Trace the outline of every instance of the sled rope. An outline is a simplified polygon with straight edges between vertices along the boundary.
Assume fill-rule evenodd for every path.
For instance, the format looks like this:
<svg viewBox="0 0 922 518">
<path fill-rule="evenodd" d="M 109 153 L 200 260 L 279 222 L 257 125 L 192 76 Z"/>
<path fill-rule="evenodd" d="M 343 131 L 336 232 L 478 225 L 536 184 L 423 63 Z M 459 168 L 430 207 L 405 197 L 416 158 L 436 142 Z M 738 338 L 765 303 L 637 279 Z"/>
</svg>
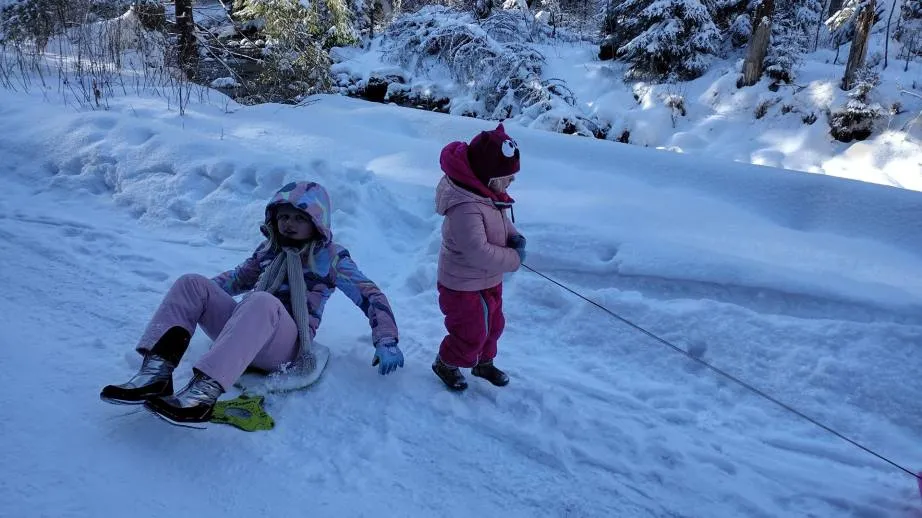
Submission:
<svg viewBox="0 0 922 518">
<path fill-rule="evenodd" d="M 607 314 L 647 336 L 720 375 L 749 390 L 765 399 L 798 416 L 837 437 L 887 463 L 913 477 L 922 485 L 922 477 L 904 466 L 865 446 L 811 417 L 772 396 L 727 372 L 693 355 L 681 348 L 621 316 L 601 304 L 594 301 L 543 273 L 523 263 L 523 267 L 541 277 L 607 313 Z"/>
</svg>

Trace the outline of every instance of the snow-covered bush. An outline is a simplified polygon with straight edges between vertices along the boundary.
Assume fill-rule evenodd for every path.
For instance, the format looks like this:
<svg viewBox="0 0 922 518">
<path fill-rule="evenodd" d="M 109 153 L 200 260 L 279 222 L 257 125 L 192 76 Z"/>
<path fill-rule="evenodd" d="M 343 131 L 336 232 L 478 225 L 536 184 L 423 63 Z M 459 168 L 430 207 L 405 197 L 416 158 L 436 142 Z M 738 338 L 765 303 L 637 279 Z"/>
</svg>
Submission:
<svg viewBox="0 0 922 518">
<path fill-rule="evenodd" d="M 912 19 L 918 19 L 922 18 L 922 0 L 905 0 L 900 7 L 902 17 L 907 20 Z"/>
<path fill-rule="evenodd" d="M 536 23 L 531 19 L 529 14 L 525 14 L 520 10 L 502 10 L 496 11 L 490 16 L 479 23 L 489 37 L 501 43 L 515 43 L 546 42 L 551 36 L 552 30 L 550 26 L 544 23 Z"/>
<path fill-rule="evenodd" d="M 685 117 L 687 114 L 685 103 L 685 94 L 677 90 L 664 94 L 663 101 L 664 105 L 671 110 L 672 127 L 675 128 L 679 117 Z"/>
<path fill-rule="evenodd" d="M 328 90 L 331 83 L 329 70 L 330 60 L 326 50 L 333 45 L 345 44 L 354 41 L 355 36 L 349 20 L 349 10 L 341 0 L 328 0 L 323 10 L 316 1 L 306 5 L 295 0 L 243 0 L 238 3 L 239 10 L 235 14 L 243 20 L 258 21 L 266 41 L 262 54 L 264 68 L 256 82 L 257 101 L 282 102 L 300 99 L 304 96 Z"/>
<path fill-rule="evenodd" d="M 65 0 L 16 0 L 0 8 L 0 42 L 8 44 L 20 44 L 25 43 L 34 44 L 39 52 L 43 52 L 48 41 L 56 34 L 60 33 L 63 29 L 67 20 L 76 20 L 79 15 L 78 10 L 86 13 L 86 5 L 80 6 L 74 6 L 75 2 L 69 2 Z"/>
<path fill-rule="evenodd" d="M 0 3 L 0 42 L 13 43 L 33 43 L 39 51 L 43 51 L 44 47 L 52 36 L 63 33 L 65 29 L 106 19 L 114 18 L 123 14 L 134 4 L 138 4 L 137 12 L 147 12 L 155 6 L 156 0 L 13 0 Z"/>
<path fill-rule="evenodd" d="M 475 115 L 493 118 L 506 118 L 517 114 L 517 107 L 522 104 L 531 104 L 536 92 L 541 90 L 541 68 L 545 59 L 540 53 L 517 41 L 500 42 L 489 35 L 485 28 L 476 23 L 471 14 L 440 6 L 429 6 L 395 21 L 385 33 L 386 59 L 414 72 L 426 73 L 438 69 L 446 69 L 456 82 L 468 86 L 474 97 L 484 108 Z M 515 35 L 505 30 L 495 30 L 496 34 L 502 37 Z"/>
<path fill-rule="evenodd" d="M 750 2 L 749 0 L 711 0 L 704 4 L 710 10 L 713 21 L 717 27 L 723 29 L 731 26 L 740 15 L 747 14 Z"/>
<path fill-rule="evenodd" d="M 350 6 L 352 13 L 354 29 L 357 36 L 364 38 L 379 34 L 385 28 L 389 25 L 395 16 L 400 12 L 403 7 L 403 2 L 400 0 L 351 0 Z"/>
<path fill-rule="evenodd" d="M 922 0 L 904 0 L 900 8 L 900 21 L 894 35 L 904 46 L 903 54 L 917 54 L 922 55 Z"/>
<path fill-rule="evenodd" d="M 353 44 L 357 39 L 357 33 L 353 25 L 353 12 L 345 0 L 325 0 L 321 2 L 311 2 L 295 0 L 238 0 L 235 6 L 234 16 L 243 21 L 255 21 L 268 38 L 274 39 L 277 45 L 290 45 L 294 51 L 307 40 L 320 43 L 322 47 L 328 49 L 332 47 Z"/>
<path fill-rule="evenodd" d="M 162 2 L 158 0 L 140 0 L 133 3 L 131 8 L 137 15 L 142 26 L 148 30 L 162 30 L 166 22 L 166 10 Z"/>
<path fill-rule="evenodd" d="M 771 41 L 764 63 L 764 73 L 773 80 L 786 83 L 792 82 L 796 76 L 795 70 L 802 60 L 801 54 L 802 50 L 796 29 L 792 19 L 776 16 L 772 24 Z"/>
<path fill-rule="evenodd" d="M 471 98 L 453 99 L 450 113 L 490 119 L 501 119 L 521 116 L 544 125 L 564 124 L 566 130 L 589 135 L 594 134 L 594 123 L 577 113 L 573 95 L 562 82 L 542 79 L 543 55 L 526 44 L 525 40 L 543 38 L 547 34 L 529 30 L 529 21 L 518 11 L 498 11 L 479 24 L 471 13 L 440 6 L 428 6 L 415 13 L 401 16 L 386 30 L 384 38 L 385 58 L 411 72 L 424 75 L 439 75 L 445 71 L 457 83 L 467 88 Z"/>
<path fill-rule="evenodd" d="M 727 31 L 730 39 L 731 44 L 735 47 L 742 47 L 747 44 L 751 36 L 753 28 L 751 18 L 749 14 L 745 13 L 738 16 L 734 20 L 729 27 Z"/>
<path fill-rule="evenodd" d="M 836 139 L 843 142 L 850 142 L 854 140 L 864 140 L 872 134 L 874 123 L 883 116 L 884 110 L 878 103 L 872 103 L 868 97 L 874 88 L 876 82 L 873 78 L 859 81 L 856 85 L 848 94 L 850 98 L 845 107 L 831 114 L 830 119 L 830 125 L 831 135 Z"/>
<path fill-rule="evenodd" d="M 168 36 L 162 32 L 150 30 L 151 25 L 156 26 L 164 11 L 148 0 L 141 0 L 131 5 L 125 2 L 89 0 L 82 1 L 38 0 L 13 1 L 0 14 L 0 87 L 11 88 L 15 80 L 28 89 L 31 83 L 26 67 L 33 68 L 46 65 L 50 62 L 43 56 L 47 46 L 55 51 L 56 78 L 60 86 L 59 91 L 66 102 L 90 109 L 105 109 L 109 99 L 125 88 L 122 75 L 127 69 L 137 73 L 144 79 L 135 83 L 135 89 L 154 88 L 167 95 L 183 95 L 178 90 L 184 82 L 171 75 L 172 68 L 164 65 L 169 47 Z"/>
<path fill-rule="evenodd" d="M 554 32 L 555 38 L 568 41 L 593 42 L 598 42 L 598 29 L 601 12 L 600 0 L 533 0 L 531 3 L 535 12 L 535 17 L 543 23 L 548 24 Z"/>
<path fill-rule="evenodd" d="M 749 6 L 750 0 L 712 0 L 703 2 L 710 12 L 713 22 L 733 47 L 742 47 L 747 43 L 752 31 L 752 23 Z"/>
<path fill-rule="evenodd" d="M 603 28 L 608 31 L 603 45 L 615 50 L 616 56 L 630 63 L 627 75 L 632 78 L 645 78 L 691 80 L 698 77 L 706 71 L 710 57 L 716 52 L 720 34 L 709 12 L 699 0 L 616 0 L 609 3 Z"/>
</svg>

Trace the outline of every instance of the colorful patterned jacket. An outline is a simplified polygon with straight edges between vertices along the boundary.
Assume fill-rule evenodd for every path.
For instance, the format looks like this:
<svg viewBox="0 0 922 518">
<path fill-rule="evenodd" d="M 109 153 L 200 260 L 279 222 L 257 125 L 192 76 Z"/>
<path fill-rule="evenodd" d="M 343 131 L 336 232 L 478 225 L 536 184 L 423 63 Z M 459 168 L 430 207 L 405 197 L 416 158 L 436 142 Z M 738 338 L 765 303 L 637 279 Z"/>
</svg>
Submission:
<svg viewBox="0 0 922 518">
<path fill-rule="evenodd" d="M 337 287 L 356 304 L 368 318 L 371 327 L 373 343 L 378 344 L 398 341 L 398 332 L 394 316 L 388 301 L 377 285 L 363 274 L 350 256 L 349 251 L 334 242 L 331 227 L 331 202 L 328 194 L 321 185 L 311 182 L 289 183 L 277 192 L 266 206 L 266 219 L 261 229 L 267 238 L 248 259 L 234 269 L 222 273 L 212 279 L 227 293 L 234 296 L 250 291 L 254 288 L 261 273 L 269 266 L 280 251 L 272 222 L 275 210 L 280 204 L 290 204 L 308 215 L 322 236 L 315 240 L 301 256 L 306 287 L 310 331 L 312 340 L 320 324 L 325 304 Z M 290 290 L 286 281 L 274 295 L 282 301 L 291 314 Z"/>
</svg>

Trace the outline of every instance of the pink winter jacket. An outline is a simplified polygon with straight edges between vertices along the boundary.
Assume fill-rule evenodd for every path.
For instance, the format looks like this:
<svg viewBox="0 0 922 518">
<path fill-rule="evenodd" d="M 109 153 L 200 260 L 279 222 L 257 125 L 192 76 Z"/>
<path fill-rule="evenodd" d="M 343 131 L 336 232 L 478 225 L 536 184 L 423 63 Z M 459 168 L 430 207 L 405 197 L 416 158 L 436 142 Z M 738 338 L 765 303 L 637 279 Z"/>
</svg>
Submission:
<svg viewBox="0 0 922 518">
<path fill-rule="evenodd" d="M 443 149 L 441 159 L 442 170 L 446 173 L 436 188 L 436 211 L 445 217 L 442 227 L 442 242 L 438 265 L 438 282 L 447 288 L 458 291 L 478 291 L 493 287 L 501 283 L 503 273 L 516 271 L 522 265 L 518 253 L 512 248 L 506 246 L 509 238 L 518 233 L 502 207 L 510 205 L 493 199 L 499 196 L 492 195 L 474 175 L 467 160 L 466 143 L 454 141 Z M 456 181 L 479 190 L 485 195 L 479 195 L 459 186 Z"/>
</svg>

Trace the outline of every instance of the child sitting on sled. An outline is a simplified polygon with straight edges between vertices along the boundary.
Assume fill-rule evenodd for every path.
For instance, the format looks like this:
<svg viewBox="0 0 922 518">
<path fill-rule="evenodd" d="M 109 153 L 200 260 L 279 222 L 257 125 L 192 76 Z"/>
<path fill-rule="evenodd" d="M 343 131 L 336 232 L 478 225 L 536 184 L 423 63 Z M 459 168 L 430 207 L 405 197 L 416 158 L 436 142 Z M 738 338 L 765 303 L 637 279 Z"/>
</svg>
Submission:
<svg viewBox="0 0 922 518">
<path fill-rule="evenodd" d="M 471 368 L 471 374 L 485 379 L 497 386 L 508 385 L 509 377 L 492 363 L 497 353 L 497 342 L 503 331 L 505 323 L 502 308 L 502 274 L 518 270 L 525 258 L 525 240 L 504 212 L 512 206 L 513 199 L 505 192 L 519 170 L 520 153 L 516 142 L 506 134 L 503 125 L 499 124 L 496 129 L 479 133 L 470 143 L 452 142 L 443 148 L 440 159 L 441 168 L 445 174 L 438 185 L 436 193 L 436 210 L 443 217 L 442 242 L 438 265 L 438 286 L 440 308 L 444 315 L 447 333 L 431 368 L 451 390 L 467 389 L 467 383 L 459 368 Z"/>
<path fill-rule="evenodd" d="M 405 363 L 398 345 L 398 331 L 388 300 L 375 284 L 360 271 L 346 249 L 332 241 L 330 199 L 324 188 L 313 181 L 287 184 L 275 194 L 267 205 L 261 230 L 267 239 L 242 264 L 211 279 L 195 274 L 186 274 L 176 280 L 164 298 L 135 349 L 144 357 L 140 371 L 124 384 L 104 386 L 99 396 L 105 401 L 121 404 L 144 404 L 147 409 L 176 424 L 206 422 L 211 418 L 217 399 L 250 367 L 269 372 L 284 369 L 307 372 L 317 368 L 310 346 L 320 322 L 325 304 L 335 289 L 341 289 L 369 318 L 375 350 L 372 365 L 378 365 L 380 374 L 389 374 Z M 210 350 L 194 364 L 192 380 L 174 395 L 172 373 L 183 356 L 198 324 L 214 342 Z M 239 303 L 232 297 L 247 293 Z"/>
</svg>

